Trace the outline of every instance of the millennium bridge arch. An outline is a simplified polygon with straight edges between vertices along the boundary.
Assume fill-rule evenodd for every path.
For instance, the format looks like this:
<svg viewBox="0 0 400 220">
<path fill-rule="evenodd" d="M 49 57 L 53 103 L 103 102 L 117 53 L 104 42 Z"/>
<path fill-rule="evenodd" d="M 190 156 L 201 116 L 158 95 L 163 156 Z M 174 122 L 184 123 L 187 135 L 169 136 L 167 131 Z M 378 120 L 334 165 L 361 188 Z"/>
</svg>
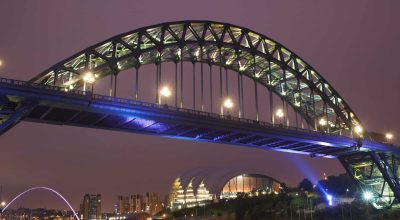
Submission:
<svg viewBox="0 0 400 220">
<path fill-rule="evenodd" d="M 16 196 L 1 210 L 0 211 L 3 212 L 7 210 L 13 203 L 24 195 L 30 192 L 38 190 L 43 190 L 48 191 L 56 195 L 63 200 L 63 201 L 69 208 L 73 213 L 76 219 L 79 220 L 81 219 L 78 216 L 78 215 L 73 208 L 66 198 L 60 193 L 53 189 L 48 187 L 38 186 L 40 187 L 32 187 L 27 189 Z"/>
<path fill-rule="evenodd" d="M 28 82 L 11 79 L 0 79 L 0 135 L 22 120 L 42 123 L 59 124 L 121 131 L 162 136 L 199 141 L 243 146 L 256 148 L 334 158 L 338 158 L 346 170 L 363 191 L 373 195 L 370 201 L 377 208 L 400 207 L 400 183 L 398 177 L 399 149 L 383 141 L 377 136 L 364 130 L 360 121 L 345 101 L 331 85 L 315 70 L 296 54 L 277 42 L 264 35 L 246 28 L 225 23 L 209 21 L 177 21 L 145 27 L 116 36 L 85 49 L 74 55 L 54 65 Z M 150 103 L 139 99 L 139 73 L 143 66 L 149 64 L 156 65 L 155 79 L 156 94 L 155 101 Z M 123 71 L 131 71 L 134 75 L 132 99 L 124 99 L 116 97 L 118 74 Z M 216 109 L 220 107 L 222 111 L 213 111 L 213 97 L 212 86 L 205 88 L 203 80 L 207 69 L 210 75 L 219 74 L 217 95 L 221 101 Z M 175 65 L 173 89 L 162 92 L 160 87 L 163 77 L 163 66 L 167 62 Z M 95 83 L 107 78 L 111 78 L 108 96 L 93 94 Z M 193 93 L 193 108 L 189 109 L 183 103 L 183 83 L 192 85 Z M 260 86 L 269 94 L 269 109 L 259 109 Z M 256 116 L 252 119 L 247 118 L 245 100 L 254 99 Z M 228 76 L 237 80 L 237 94 L 228 94 Z M 161 104 L 161 95 L 175 95 L 175 105 Z M 237 99 L 238 117 L 229 114 L 229 109 L 232 105 L 231 97 Z M 273 95 L 281 100 L 283 109 L 275 113 Z M 206 88 L 210 89 L 210 111 L 203 108 L 207 100 L 204 96 Z M 187 75 L 190 70 L 185 64 L 193 65 L 192 72 L 193 80 L 189 81 L 183 80 L 183 75 Z M 295 113 L 295 126 L 289 124 L 289 105 Z M 269 121 L 260 121 L 259 113 L 269 111 Z M 308 129 L 298 125 L 297 115 L 308 124 Z M 253 81 L 253 87 L 245 88 L 245 80 Z M 196 97 L 201 100 L 201 108 L 196 108 Z M 245 96 L 243 91 L 254 91 L 252 96 Z M 195 81 L 196 75 L 200 74 L 200 85 Z M 195 65 L 200 65 L 200 72 L 195 73 Z M 278 124 L 275 117 L 285 118 Z M 196 95 L 196 87 L 202 91 Z M 225 107 L 224 99 L 229 101 Z M 209 84 L 213 84 L 210 76 Z"/>
</svg>

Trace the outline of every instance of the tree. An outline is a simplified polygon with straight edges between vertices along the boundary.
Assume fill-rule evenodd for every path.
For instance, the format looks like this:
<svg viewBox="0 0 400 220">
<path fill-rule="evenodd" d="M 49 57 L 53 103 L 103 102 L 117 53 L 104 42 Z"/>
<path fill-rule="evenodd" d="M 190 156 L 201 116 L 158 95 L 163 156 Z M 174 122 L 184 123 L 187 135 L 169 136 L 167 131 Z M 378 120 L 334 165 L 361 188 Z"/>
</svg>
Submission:
<svg viewBox="0 0 400 220">
<path fill-rule="evenodd" d="M 351 195 L 355 193 L 356 191 L 356 187 L 351 179 L 351 177 L 346 174 L 342 174 L 338 176 L 328 176 L 327 180 L 320 180 L 318 183 L 319 188 L 324 189 L 329 189 L 329 192 L 336 195 Z"/>
<path fill-rule="evenodd" d="M 313 185 L 309 179 L 306 178 L 304 179 L 300 182 L 298 188 L 300 189 L 298 190 L 305 191 L 309 191 L 309 192 L 313 190 Z"/>
</svg>

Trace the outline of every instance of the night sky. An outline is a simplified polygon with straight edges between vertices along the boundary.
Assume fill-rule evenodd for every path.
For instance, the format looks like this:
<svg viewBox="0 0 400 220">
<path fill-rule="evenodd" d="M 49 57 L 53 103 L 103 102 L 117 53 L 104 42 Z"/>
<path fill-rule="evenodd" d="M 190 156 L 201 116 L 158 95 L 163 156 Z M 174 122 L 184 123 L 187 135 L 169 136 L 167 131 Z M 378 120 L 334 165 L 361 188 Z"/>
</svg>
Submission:
<svg viewBox="0 0 400 220">
<path fill-rule="evenodd" d="M 85 48 L 115 35 L 149 25 L 170 21 L 195 19 L 220 21 L 243 26 L 264 34 L 286 46 L 312 65 L 341 95 L 357 114 L 368 130 L 385 132 L 390 129 L 395 136 L 400 136 L 400 120 L 398 114 L 400 108 L 399 75 L 400 28 L 399 1 L 375 1 L 371 0 L 353 1 L 244 1 L 97 1 L 53 1 L 49 0 L 33 1 L 0 0 L 0 58 L 4 64 L 0 69 L 0 77 L 27 80 L 61 60 Z M 3 198 L 8 200 L 19 192 L 31 186 L 48 186 L 57 190 L 67 197 L 77 209 L 85 193 L 101 193 L 103 197 L 103 210 L 110 212 L 118 194 L 143 193 L 147 191 L 155 191 L 164 194 L 168 192 L 173 180 L 179 175 L 192 169 L 205 168 L 243 172 L 257 172 L 268 175 L 294 186 L 304 177 L 321 178 L 323 172 L 336 175 L 345 171 L 335 159 L 314 159 L 304 156 L 217 144 L 201 143 L 126 133 L 74 127 L 39 124 L 23 122 L 0 137 L 0 183 L 3 187 Z M 13 207 L 23 206 L 56 208 L 67 208 L 64 204 L 48 192 L 34 192 L 21 200 Z"/>
</svg>

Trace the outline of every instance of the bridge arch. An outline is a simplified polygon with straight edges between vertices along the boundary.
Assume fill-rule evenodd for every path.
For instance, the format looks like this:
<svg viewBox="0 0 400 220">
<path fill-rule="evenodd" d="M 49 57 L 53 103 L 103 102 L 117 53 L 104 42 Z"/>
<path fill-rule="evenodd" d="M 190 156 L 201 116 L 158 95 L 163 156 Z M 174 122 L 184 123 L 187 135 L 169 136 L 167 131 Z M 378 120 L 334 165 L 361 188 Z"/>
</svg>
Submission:
<svg viewBox="0 0 400 220">
<path fill-rule="evenodd" d="M 85 49 L 74 55 L 56 64 L 32 79 L 31 82 L 64 87 L 68 89 L 77 89 L 84 85 L 83 74 L 89 71 L 98 77 L 115 76 L 120 72 L 132 68 L 139 69 L 142 65 L 166 62 L 189 62 L 214 65 L 237 72 L 240 77 L 245 76 L 264 86 L 291 106 L 295 112 L 299 113 L 311 127 L 317 127 L 318 120 L 325 118 L 331 133 L 339 132 L 344 129 L 350 131 L 361 124 L 354 112 L 333 87 L 314 69 L 296 54 L 277 42 L 264 35 L 240 26 L 211 21 L 178 21 L 149 26 L 118 35 Z"/>
<path fill-rule="evenodd" d="M 9 206 L 13 204 L 16 200 L 25 194 L 31 192 L 31 191 L 40 190 L 46 190 L 55 194 L 64 201 L 73 213 L 76 219 L 79 220 L 80 220 L 79 216 L 78 215 L 75 211 L 71 205 L 64 196 L 63 196 L 58 192 L 55 190 L 48 187 L 33 187 L 26 190 L 19 194 L 15 197 L 3 208 L 2 212 L 3 212 L 8 209 Z"/>
</svg>

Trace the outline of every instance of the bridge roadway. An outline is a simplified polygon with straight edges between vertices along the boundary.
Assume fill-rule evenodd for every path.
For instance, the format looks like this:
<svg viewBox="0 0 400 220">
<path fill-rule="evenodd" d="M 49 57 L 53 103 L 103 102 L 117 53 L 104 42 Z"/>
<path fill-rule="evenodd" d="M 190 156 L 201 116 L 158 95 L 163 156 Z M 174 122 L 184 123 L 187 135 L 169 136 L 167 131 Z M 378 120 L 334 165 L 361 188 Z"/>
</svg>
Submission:
<svg viewBox="0 0 400 220">
<path fill-rule="evenodd" d="M 0 79 L 0 96 L 9 98 L 2 100 L 0 114 L 9 118 L 0 125 L 0 134 L 3 133 L 21 120 L 34 122 L 105 129 L 170 137 L 174 138 L 235 145 L 295 153 L 308 154 L 314 156 L 335 157 L 359 151 L 390 151 L 394 153 L 400 153 L 397 149 L 392 146 L 363 139 L 361 148 L 356 147 L 357 140 L 344 136 L 334 135 L 302 129 L 239 118 L 227 115 L 223 116 L 213 113 L 184 109 L 166 105 L 161 105 L 139 101 L 99 95 L 77 90 L 66 91 L 60 87 L 40 85 L 28 82 L 9 79 Z"/>
</svg>

